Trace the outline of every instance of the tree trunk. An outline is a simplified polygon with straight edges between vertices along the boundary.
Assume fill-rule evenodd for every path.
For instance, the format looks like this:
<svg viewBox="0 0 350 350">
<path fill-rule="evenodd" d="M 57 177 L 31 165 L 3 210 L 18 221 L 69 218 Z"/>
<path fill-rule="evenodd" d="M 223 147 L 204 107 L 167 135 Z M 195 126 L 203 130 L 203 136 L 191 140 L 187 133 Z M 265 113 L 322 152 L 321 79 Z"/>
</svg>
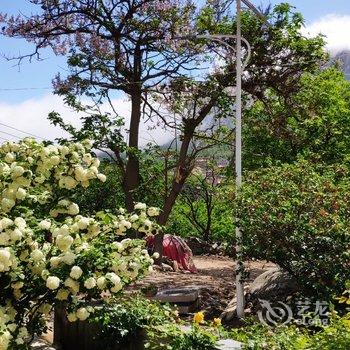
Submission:
<svg viewBox="0 0 350 350">
<path fill-rule="evenodd" d="M 129 132 L 129 142 L 128 144 L 129 148 L 127 154 L 128 158 L 125 170 L 125 175 L 123 181 L 123 188 L 125 192 L 125 204 L 128 211 L 133 211 L 134 207 L 134 192 L 139 186 L 140 181 L 139 164 L 138 152 L 139 148 L 139 129 L 141 117 L 141 105 L 142 101 L 141 76 L 142 66 L 141 68 L 142 54 L 139 43 L 135 47 L 135 52 L 133 60 L 133 65 L 132 74 L 133 82 L 130 88 L 131 104 L 131 114 Z"/>
<path fill-rule="evenodd" d="M 158 219 L 158 223 L 161 225 L 165 225 L 168 219 L 174 204 L 183 187 L 186 180 L 192 170 L 193 166 L 192 162 L 187 159 L 187 155 L 190 143 L 193 136 L 194 129 L 191 128 L 185 136 L 181 146 L 178 165 L 176 169 L 176 173 L 174 177 L 169 195 L 167 197 L 163 206 L 163 209 Z M 163 253 L 163 241 L 164 233 L 160 232 L 155 237 L 155 243 L 154 250 L 159 254 L 159 258 L 155 260 L 157 264 L 160 264 L 162 259 Z"/>
<path fill-rule="evenodd" d="M 165 225 L 168 219 L 174 204 L 194 166 L 194 156 L 192 159 L 188 159 L 188 150 L 196 128 L 204 119 L 208 115 L 215 104 L 218 97 L 212 97 L 208 104 L 203 107 L 199 113 L 197 118 L 184 120 L 184 135 L 180 150 L 178 164 L 170 192 L 164 203 L 162 212 L 158 219 L 158 223 L 161 225 Z M 155 260 L 157 264 L 161 263 L 163 252 L 163 240 L 164 234 L 160 233 L 155 236 L 155 244 L 154 248 L 157 253 L 159 253 L 159 258 Z"/>
<path fill-rule="evenodd" d="M 123 182 L 123 188 L 125 192 L 125 204 L 128 211 L 132 211 L 134 206 L 134 198 L 133 191 L 138 188 L 140 179 L 139 172 L 139 161 L 137 153 L 138 149 L 139 131 L 139 127 L 141 115 L 141 91 L 137 91 L 137 92 L 133 94 L 131 98 L 132 102 L 131 118 L 130 122 L 129 137 L 129 143 L 128 160 L 126 165 L 125 174 Z"/>
</svg>

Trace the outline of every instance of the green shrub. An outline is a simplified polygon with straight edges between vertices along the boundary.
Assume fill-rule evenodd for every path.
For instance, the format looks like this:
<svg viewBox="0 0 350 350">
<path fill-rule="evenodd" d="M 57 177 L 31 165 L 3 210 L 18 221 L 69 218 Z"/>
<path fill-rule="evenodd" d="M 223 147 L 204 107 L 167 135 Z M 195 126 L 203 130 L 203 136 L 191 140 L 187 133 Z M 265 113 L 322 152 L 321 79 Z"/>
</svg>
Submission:
<svg viewBox="0 0 350 350">
<path fill-rule="evenodd" d="M 339 165 L 329 166 L 313 165 L 304 161 L 295 164 L 279 166 L 252 172 L 246 180 L 237 203 L 237 209 L 243 234 L 244 252 L 249 258 L 265 259 L 276 263 L 297 278 L 306 293 L 327 296 L 341 293 L 349 274 L 350 258 L 350 193 L 349 170 L 344 166 Z"/>
<path fill-rule="evenodd" d="M 261 324 L 255 324 L 243 328 L 232 330 L 229 335 L 236 340 L 244 343 L 243 350 L 346 350 L 350 349 L 350 314 L 340 318 L 338 317 L 331 320 L 329 325 L 316 332 L 312 333 L 306 329 L 300 329 L 293 325 L 273 328 L 267 327 Z"/>
<path fill-rule="evenodd" d="M 141 335 L 145 336 L 145 348 L 152 350 L 212 350 L 218 337 L 209 329 L 195 325 L 185 331 L 180 327 L 179 320 L 176 312 L 168 306 L 153 302 L 140 296 L 138 297 L 133 296 L 113 300 L 99 308 L 95 309 L 94 316 L 89 322 L 96 323 L 101 330 L 97 333 L 97 338 L 102 342 L 105 349 L 112 347 L 117 343 L 124 344 Z"/>
<path fill-rule="evenodd" d="M 170 324 L 166 324 L 152 329 L 148 329 L 148 342 L 145 347 L 152 350 L 214 350 L 217 340 L 217 336 L 212 333 L 210 329 L 203 328 L 197 325 L 194 325 L 186 331 L 182 330 L 178 325 Z"/>
<path fill-rule="evenodd" d="M 144 329 L 147 327 L 153 327 L 174 322 L 174 315 L 171 308 L 154 302 L 150 302 L 148 299 L 133 296 L 131 297 L 125 297 L 121 299 L 116 299 L 104 305 L 100 308 L 94 311 L 94 317 L 89 321 L 98 324 L 101 329 L 97 337 L 103 340 L 107 350 L 109 345 L 109 344 L 120 343 L 130 340 L 131 337 L 136 336 Z"/>
<path fill-rule="evenodd" d="M 229 185 L 215 186 L 215 192 L 212 199 L 213 203 L 213 209 L 211 215 L 211 223 L 210 228 L 209 241 L 214 242 L 228 243 L 231 244 L 235 237 L 234 216 L 234 208 L 232 198 L 233 197 L 232 193 L 233 187 Z M 190 214 L 190 210 L 187 200 L 186 202 L 181 194 L 175 203 L 166 228 L 168 234 L 175 234 L 186 238 L 191 237 L 197 237 L 204 240 L 204 232 L 198 228 Z M 197 199 L 193 201 L 193 206 L 196 211 L 196 219 L 204 226 L 206 225 L 208 218 L 205 202 L 203 199 Z"/>
</svg>

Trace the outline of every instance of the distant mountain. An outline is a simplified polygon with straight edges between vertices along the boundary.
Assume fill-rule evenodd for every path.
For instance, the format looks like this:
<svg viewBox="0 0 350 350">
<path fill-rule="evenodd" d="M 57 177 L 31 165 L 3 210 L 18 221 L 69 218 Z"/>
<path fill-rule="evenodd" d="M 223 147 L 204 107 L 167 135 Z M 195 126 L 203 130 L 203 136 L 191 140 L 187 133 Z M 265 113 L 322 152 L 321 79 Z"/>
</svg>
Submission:
<svg viewBox="0 0 350 350">
<path fill-rule="evenodd" d="M 340 63 L 340 66 L 344 72 L 347 80 L 350 80 L 350 51 L 342 51 L 335 56 L 333 60 Z"/>
</svg>

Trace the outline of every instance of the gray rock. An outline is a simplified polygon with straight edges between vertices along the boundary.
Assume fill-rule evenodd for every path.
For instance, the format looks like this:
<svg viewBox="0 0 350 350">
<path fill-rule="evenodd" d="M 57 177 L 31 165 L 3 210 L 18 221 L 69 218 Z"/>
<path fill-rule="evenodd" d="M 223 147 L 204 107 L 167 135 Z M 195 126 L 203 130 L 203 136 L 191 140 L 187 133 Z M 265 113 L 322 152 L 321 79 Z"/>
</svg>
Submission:
<svg viewBox="0 0 350 350">
<path fill-rule="evenodd" d="M 276 268 L 272 268 L 258 276 L 253 282 L 250 287 L 250 295 L 249 299 L 255 300 L 256 299 L 277 300 L 284 299 L 298 290 L 297 281 L 287 272 L 277 267 Z"/>
<path fill-rule="evenodd" d="M 44 341 L 40 339 L 36 339 L 30 344 L 30 348 L 34 350 L 57 350 L 54 348 L 50 345 Z"/>
<path fill-rule="evenodd" d="M 262 299 L 271 301 L 284 300 L 298 290 L 298 286 L 296 280 L 288 273 L 277 267 L 278 268 L 272 268 L 258 276 L 252 283 L 249 288 L 250 292 L 245 291 L 245 304 L 251 303 L 249 304 L 256 306 L 260 304 L 258 299 Z M 235 318 L 237 314 L 237 302 L 236 297 L 234 297 L 220 316 L 224 322 L 229 322 Z M 251 311 L 255 309 L 255 307 L 253 307 Z"/>
<path fill-rule="evenodd" d="M 240 343 L 234 340 L 228 339 L 224 339 L 226 340 L 220 340 L 217 344 L 216 349 L 219 350 L 229 350 L 242 349 L 242 343 Z"/>
<path fill-rule="evenodd" d="M 167 264 L 163 263 L 162 264 L 161 266 L 163 271 L 171 272 L 175 272 L 174 271 L 173 267 Z"/>
</svg>

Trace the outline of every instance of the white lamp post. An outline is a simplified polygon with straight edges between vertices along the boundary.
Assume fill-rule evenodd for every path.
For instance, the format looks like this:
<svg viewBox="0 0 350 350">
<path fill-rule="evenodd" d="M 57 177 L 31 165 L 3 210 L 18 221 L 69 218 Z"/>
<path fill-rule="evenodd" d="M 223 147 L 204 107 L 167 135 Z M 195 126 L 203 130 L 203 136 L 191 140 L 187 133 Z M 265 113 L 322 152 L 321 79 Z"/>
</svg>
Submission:
<svg viewBox="0 0 350 350">
<path fill-rule="evenodd" d="M 241 21 L 241 0 L 236 0 L 237 7 L 236 18 L 237 29 L 236 48 L 236 112 L 235 135 L 235 161 L 236 183 L 236 197 L 242 184 L 242 139 L 241 135 L 242 125 L 241 121 L 242 109 L 242 44 Z M 238 219 L 236 216 L 236 289 L 237 311 L 237 317 L 241 319 L 244 315 L 244 287 L 242 279 L 243 260 L 242 257 L 242 247 L 241 243 L 242 239 L 242 233 L 238 225 Z"/>
<path fill-rule="evenodd" d="M 259 12 L 249 0 L 236 0 L 236 22 L 237 26 L 236 31 L 236 35 L 192 35 L 176 38 L 181 40 L 196 39 L 206 39 L 219 42 L 236 51 L 236 97 L 235 106 L 236 110 L 235 127 L 235 163 L 236 185 L 236 196 L 242 184 L 242 138 L 241 134 L 242 128 L 242 75 L 244 67 L 246 66 L 251 56 L 251 48 L 249 43 L 246 39 L 242 37 L 241 26 L 241 1 L 258 16 L 266 22 L 265 16 Z M 236 289 L 237 311 L 237 317 L 241 319 L 244 315 L 244 287 L 242 279 L 243 260 L 242 257 L 242 233 L 238 225 L 236 225 L 236 254 L 237 258 L 236 269 Z M 245 45 L 247 50 L 246 58 L 243 64 L 242 59 L 242 41 Z M 235 48 L 223 40 L 226 39 L 236 39 L 236 46 Z M 238 223 L 238 218 L 236 218 L 236 223 Z"/>
</svg>

